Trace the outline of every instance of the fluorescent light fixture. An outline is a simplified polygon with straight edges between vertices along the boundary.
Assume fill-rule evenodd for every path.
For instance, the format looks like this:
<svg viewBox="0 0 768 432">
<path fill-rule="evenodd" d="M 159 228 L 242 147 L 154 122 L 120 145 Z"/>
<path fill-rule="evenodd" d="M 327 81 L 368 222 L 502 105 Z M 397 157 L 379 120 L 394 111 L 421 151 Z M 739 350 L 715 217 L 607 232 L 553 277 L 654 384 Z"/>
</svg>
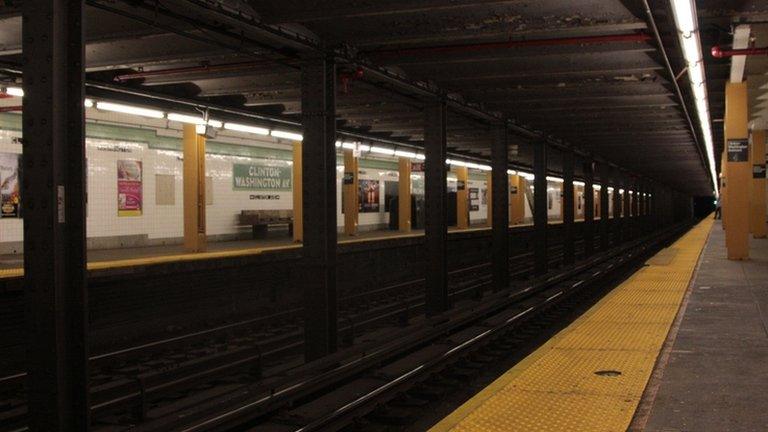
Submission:
<svg viewBox="0 0 768 432">
<path fill-rule="evenodd" d="M 535 178 L 534 174 L 530 173 L 522 172 L 518 172 L 518 175 L 526 179 L 527 180 L 534 180 Z"/>
<path fill-rule="evenodd" d="M 715 195 L 718 196 L 718 177 L 715 171 L 715 163 L 710 115 L 708 104 L 706 81 L 698 27 L 698 20 L 696 14 L 695 0 L 670 0 L 680 43 L 688 69 L 688 74 L 705 146 L 711 178 L 714 188 Z"/>
<path fill-rule="evenodd" d="M 191 124 L 200 125 L 206 125 L 216 128 L 221 128 L 223 125 L 221 121 L 209 119 L 207 122 L 201 117 L 197 116 L 192 116 L 183 114 L 175 113 L 169 113 L 167 117 L 168 120 Z"/>
<path fill-rule="evenodd" d="M 609 186 L 608 189 L 609 192 L 613 192 L 614 190 L 614 188 Z"/>
<path fill-rule="evenodd" d="M 96 108 L 100 110 L 115 112 L 153 118 L 163 118 L 165 114 L 161 111 L 126 105 L 107 102 L 96 102 Z"/>
<path fill-rule="evenodd" d="M 206 126 L 202 124 L 197 124 L 199 125 L 195 125 L 195 129 L 197 134 L 200 135 L 205 135 L 206 133 Z"/>
<path fill-rule="evenodd" d="M 24 92 L 22 88 L 18 87 L 7 87 L 5 91 L 5 93 L 11 96 L 22 97 L 24 96 Z"/>
<path fill-rule="evenodd" d="M 235 123 L 230 123 L 228 122 L 224 124 L 224 129 L 229 130 L 254 134 L 265 136 L 269 135 L 269 129 L 260 127 L 239 124 Z"/>
<path fill-rule="evenodd" d="M 338 140 L 335 143 L 335 147 L 338 148 L 340 148 L 342 146 L 342 142 Z"/>
<path fill-rule="evenodd" d="M 619 194 L 624 194 L 625 190 L 624 192 L 624 189 L 619 189 Z"/>
<path fill-rule="evenodd" d="M 507 171 L 508 176 L 509 175 L 517 175 L 517 171 L 509 169 Z"/>
<path fill-rule="evenodd" d="M 576 181 L 573 181 L 574 186 L 579 186 L 584 187 L 585 185 L 586 184 L 582 181 L 574 180 Z"/>
<path fill-rule="evenodd" d="M 447 159 L 446 162 L 446 163 L 451 165 L 454 166 L 466 167 L 468 166 L 466 162 L 458 160 Z"/>
<path fill-rule="evenodd" d="M 546 179 L 549 181 L 560 183 L 564 183 L 564 179 L 558 177 L 550 176 L 546 176 Z"/>
<path fill-rule="evenodd" d="M 406 151 L 400 150 L 395 150 L 394 155 L 400 157 L 412 159 L 415 159 L 417 155 L 416 154 L 415 152 Z"/>
<path fill-rule="evenodd" d="M 341 145 L 342 148 L 350 150 L 355 150 L 357 147 L 355 143 L 349 142 L 342 142 Z"/>
<path fill-rule="evenodd" d="M 371 153 L 375 153 L 385 155 L 392 156 L 395 154 L 395 150 L 390 148 L 381 147 L 375 146 L 371 146 L 369 150 Z"/>
<path fill-rule="evenodd" d="M 425 160 L 426 158 L 424 154 L 418 153 L 420 154 L 416 154 L 416 159 L 421 160 Z"/>
<path fill-rule="evenodd" d="M 592 186 L 594 190 L 601 190 L 601 185 L 597 184 L 593 184 L 593 186 Z"/>
<path fill-rule="evenodd" d="M 278 138 L 282 138 L 297 141 L 302 141 L 304 137 L 300 134 L 295 133 L 286 131 L 277 130 L 273 130 L 270 132 L 271 136 Z"/>
<path fill-rule="evenodd" d="M 363 144 L 359 144 L 358 146 L 358 150 L 362 152 L 366 152 L 370 151 L 371 146 Z"/>
<path fill-rule="evenodd" d="M 94 105 L 94 101 L 91 99 L 86 98 L 85 100 L 84 98 L 84 107 L 87 108 L 92 108 Z"/>
</svg>

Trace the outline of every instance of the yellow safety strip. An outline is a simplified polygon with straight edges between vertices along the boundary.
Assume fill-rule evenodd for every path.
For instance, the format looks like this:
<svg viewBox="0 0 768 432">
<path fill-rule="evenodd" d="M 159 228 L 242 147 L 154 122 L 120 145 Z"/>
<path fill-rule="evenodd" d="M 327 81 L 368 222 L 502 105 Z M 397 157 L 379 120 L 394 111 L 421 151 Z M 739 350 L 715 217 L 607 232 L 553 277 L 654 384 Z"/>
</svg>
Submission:
<svg viewBox="0 0 768 432">
<path fill-rule="evenodd" d="M 647 261 L 648 266 L 642 268 L 601 300 L 573 323 L 432 428 L 431 432 L 455 431 L 554 432 L 627 431 L 662 347 L 692 278 L 697 262 L 713 223 L 712 218 L 706 218 L 672 245 Z"/>
</svg>

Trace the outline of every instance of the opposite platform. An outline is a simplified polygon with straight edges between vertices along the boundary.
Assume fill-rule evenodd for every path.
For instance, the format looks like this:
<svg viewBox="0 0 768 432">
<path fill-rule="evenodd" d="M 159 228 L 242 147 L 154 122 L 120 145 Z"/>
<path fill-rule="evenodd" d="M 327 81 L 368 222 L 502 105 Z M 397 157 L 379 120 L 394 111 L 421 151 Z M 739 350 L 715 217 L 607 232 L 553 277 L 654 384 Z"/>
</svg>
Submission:
<svg viewBox="0 0 768 432">
<path fill-rule="evenodd" d="M 665 340 L 687 290 L 700 254 L 712 225 L 712 220 L 707 219 L 696 226 L 671 246 L 650 259 L 647 264 L 599 302 L 581 317 L 434 427 L 431 431 L 606 431 L 625 431 L 630 424 Z"/>
</svg>

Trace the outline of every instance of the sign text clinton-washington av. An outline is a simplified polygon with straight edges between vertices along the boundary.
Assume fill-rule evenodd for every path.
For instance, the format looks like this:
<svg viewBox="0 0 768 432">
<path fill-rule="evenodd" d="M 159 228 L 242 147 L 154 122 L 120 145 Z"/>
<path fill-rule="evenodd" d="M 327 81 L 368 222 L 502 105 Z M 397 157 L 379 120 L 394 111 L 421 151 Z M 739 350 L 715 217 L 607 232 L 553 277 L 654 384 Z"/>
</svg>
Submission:
<svg viewBox="0 0 768 432">
<path fill-rule="evenodd" d="M 258 164 L 233 164 L 233 187 L 237 190 L 260 190 L 287 191 L 292 189 L 292 168 L 289 166 L 277 166 Z"/>
</svg>

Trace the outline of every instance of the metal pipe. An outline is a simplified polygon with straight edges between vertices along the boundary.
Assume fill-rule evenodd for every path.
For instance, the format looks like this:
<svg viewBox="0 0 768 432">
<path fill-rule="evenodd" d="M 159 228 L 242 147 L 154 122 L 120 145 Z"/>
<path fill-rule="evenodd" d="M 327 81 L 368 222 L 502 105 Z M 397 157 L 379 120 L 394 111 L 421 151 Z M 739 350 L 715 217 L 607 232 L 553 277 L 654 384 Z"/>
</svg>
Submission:
<svg viewBox="0 0 768 432">
<path fill-rule="evenodd" d="M 724 58 L 743 55 L 745 56 L 768 55 L 768 47 L 762 48 L 756 48 L 734 49 L 726 50 L 722 49 L 719 45 L 716 45 L 711 48 L 711 53 L 714 58 Z"/>
<path fill-rule="evenodd" d="M 474 51 L 489 49 L 506 49 L 532 47 L 573 45 L 584 45 L 601 44 L 619 42 L 645 42 L 651 40 L 651 36 L 643 32 L 636 33 L 615 35 L 592 36 L 559 38 L 526 40 L 511 40 L 503 42 L 494 42 L 438 46 L 395 49 L 387 49 L 364 51 L 364 54 L 379 55 L 400 55 L 428 53 L 440 53 Z"/>
<path fill-rule="evenodd" d="M 203 72 L 214 73 L 228 72 L 245 70 L 259 66 L 263 66 L 264 62 L 241 62 L 237 63 L 233 63 L 213 65 L 206 65 L 187 67 L 163 69 L 159 70 L 144 71 L 118 75 L 113 80 L 121 83 L 132 80 L 162 76 L 195 73 Z"/>
</svg>

